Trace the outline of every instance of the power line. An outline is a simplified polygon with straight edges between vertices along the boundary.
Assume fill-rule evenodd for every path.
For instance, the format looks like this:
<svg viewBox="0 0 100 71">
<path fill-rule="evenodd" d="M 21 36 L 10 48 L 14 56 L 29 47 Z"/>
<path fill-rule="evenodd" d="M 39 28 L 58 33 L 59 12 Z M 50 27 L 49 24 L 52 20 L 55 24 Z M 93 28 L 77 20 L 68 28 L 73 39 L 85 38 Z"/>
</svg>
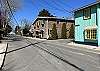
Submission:
<svg viewBox="0 0 100 71">
<path fill-rule="evenodd" d="M 51 7 L 53 6 L 48 3 L 42 0 L 41 0 L 37 3 L 40 3 L 41 6 L 46 8 L 46 7 L 49 9 L 57 10 L 63 12 L 63 10 L 58 9 L 54 7 Z M 39 12 L 39 8 L 37 6 L 37 8 Z M 43 2 L 43 3 L 42 4 L 42 2 Z M 44 3 L 46 4 L 43 4 Z M 48 5 L 49 6 L 47 6 L 47 5 Z M 35 7 L 36 9 L 36 6 Z"/>
<path fill-rule="evenodd" d="M 2 7 L 2 11 L 0 11 L 4 13 L 2 14 L 6 17 L 7 16 L 6 13 L 7 15 L 6 8 L 7 8 L 3 2 L 4 1 L 0 0 L 1 7 L 0 10 Z M 9 23 L 11 20 L 11 16 L 9 19 L 10 20 Z M 9 11 L 8 14 L 9 15 L 10 15 Z"/>
<path fill-rule="evenodd" d="M 61 11 L 65 11 L 63 10 L 62 10 L 56 7 L 54 7 L 46 1 L 44 0 L 40 0 L 45 2 L 45 6 L 47 4 L 50 8 L 56 10 Z M 42 5 L 44 5 L 43 3 Z"/>
<path fill-rule="evenodd" d="M 43 6 L 44 6 L 44 5 L 53 12 L 54 16 L 55 14 L 55 12 L 51 10 L 55 10 L 65 13 L 65 11 L 60 9 L 56 7 L 52 7 L 54 6 L 48 3 L 48 2 L 44 0 L 40 0 L 40 1 L 44 2 L 40 4 Z M 44 3 L 46 4 L 43 4 Z"/>
<path fill-rule="evenodd" d="M 61 12 L 66 13 L 66 11 L 64 9 L 56 7 L 52 7 L 55 6 L 50 4 L 52 3 L 48 3 L 46 0 L 41 0 L 37 3 L 41 3 L 40 5 L 43 7 L 45 7 L 45 6 L 49 8 L 50 9 L 57 10 Z M 42 1 L 43 3 L 40 2 Z M 71 12 L 70 14 L 72 14 Z M 43 4 L 44 3 L 46 4 Z M 46 6 L 47 5 L 49 6 Z M 38 7 L 38 9 L 39 9 L 39 8 Z M 69 10 L 69 12 L 70 12 L 70 11 Z"/>
<path fill-rule="evenodd" d="M 73 7 L 67 4 L 64 4 L 66 3 L 60 0 L 56 1 L 60 3 L 58 4 L 61 4 L 70 8 L 75 9 Z"/>
<path fill-rule="evenodd" d="M 39 8 L 36 6 L 37 4 L 35 5 L 35 9 L 36 7 L 39 12 Z M 34 0 L 32 0 L 31 4 L 33 4 L 31 5 L 35 4 L 33 1 Z"/>
<path fill-rule="evenodd" d="M 1 13 L 5 14 L 5 10 L 4 12 L 5 8 L 3 4 L 2 0 L 0 0 L 0 7 Z"/>
<path fill-rule="evenodd" d="M 69 11 L 64 8 L 59 4 L 52 0 L 51 0 L 52 2 L 53 3 L 58 6 L 62 9 L 71 14 L 73 13 Z"/>
<path fill-rule="evenodd" d="M 4 10 L 5 13 L 5 16 L 7 16 L 7 14 L 10 16 L 10 15 L 12 15 L 12 17 L 14 17 L 14 15 L 12 15 L 13 13 L 11 13 L 12 10 L 9 12 L 9 10 L 10 8 L 8 8 L 10 5 L 8 6 L 8 5 L 6 5 L 7 0 L 4 2 L 1 0 L 2 8 L 4 8 L 3 10 Z M 10 21 L 13 20 L 11 17 L 9 17 L 9 23 Z M 14 18 L 14 20 L 16 20 L 15 22 L 17 22 L 17 25 L 18 25 L 18 23 L 17 20 Z M 8 6 L 8 7 L 7 6 Z M 10 13 L 11 13 L 11 14 Z"/>
<path fill-rule="evenodd" d="M 52 5 L 45 0 L 41 0 L 43 1 L 47 4 L 45 5 L 49 5 L 47 6 L 54 8 L 52 9 L 58 10 L 62 12 L 66 13 L 66 11 L 71 14 L 73 13 L 62 8 L 54 7 L 52 6 L 54 5 Z M 52 4 L 53 4 L 53 3 L 52 2 Z M 54 4 L 55 4 L 55 3 L 54 2 Z"/>
<path fill-rule="evenodd" d="M 14 19 L 17 24 L 18 25 L 19 25 L 15 17 L 14 16 L 11 8 L 8 0 L 6 0 L 7 4 L 12 15 Z"/>
</svg>

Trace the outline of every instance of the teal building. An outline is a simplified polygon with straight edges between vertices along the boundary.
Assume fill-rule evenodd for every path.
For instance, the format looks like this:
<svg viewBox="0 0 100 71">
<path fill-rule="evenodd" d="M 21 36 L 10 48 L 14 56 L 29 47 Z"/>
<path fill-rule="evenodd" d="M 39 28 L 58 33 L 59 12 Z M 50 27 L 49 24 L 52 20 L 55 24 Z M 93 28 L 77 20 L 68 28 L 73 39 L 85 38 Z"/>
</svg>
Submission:
<svg viewBox="0 0 100 71">
<path fill-rule="evenodd" d="M 75 10 L 74 12 L 75 22 L 75 41 L 78 42 L 85 42 L 88 43 L 86 42 L 93 43 L 94 43 L 98 45 L 99 47 L 100 45 L 100 2 L 95 2 L 97 3 L 93 3 L 80 8 Z"/>
</svg>

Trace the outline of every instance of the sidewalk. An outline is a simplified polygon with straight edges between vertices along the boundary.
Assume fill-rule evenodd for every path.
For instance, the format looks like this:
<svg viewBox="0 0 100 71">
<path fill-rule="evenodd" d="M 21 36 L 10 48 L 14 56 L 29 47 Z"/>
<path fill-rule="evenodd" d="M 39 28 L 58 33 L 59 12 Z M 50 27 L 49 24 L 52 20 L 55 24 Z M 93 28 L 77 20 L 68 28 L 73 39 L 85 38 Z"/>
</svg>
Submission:
<svg viewBox="0 0 100 71">
<path fill-rule="evenodd" d="M 30 39 L 41 40 L 46 40 L 48 39 L 43 39 L 31 37 L 23 37 L 26 38 Z"/>
<path fill-rule="evenodd" d="M 7 44 L 5 43 L 0 43 L 0 53 L 4 52 L 5 52 Z M 3 61 L 4 55 L 4 53 L 2 54 L 0 54 L 0 68 L 1 66 Z"/>
<path fill-rule="evenodd" d="M 81 48 L 84 48 L 94 50 L 100 51 L 100 47 L 96 46 L 88 45 L 75 43 L 76 42 L 70 42 L 72 43 L 68 43 L 67 45 L 74 46 Z"/>
</svg>

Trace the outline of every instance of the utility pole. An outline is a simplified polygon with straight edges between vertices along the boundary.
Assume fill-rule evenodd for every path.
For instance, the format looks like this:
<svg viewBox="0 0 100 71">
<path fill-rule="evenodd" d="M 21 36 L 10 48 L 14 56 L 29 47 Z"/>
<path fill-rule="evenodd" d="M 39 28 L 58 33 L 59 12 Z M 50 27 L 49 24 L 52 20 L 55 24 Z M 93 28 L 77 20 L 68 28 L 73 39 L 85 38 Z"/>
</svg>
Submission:
<svg viewBox="0 0 100 71">
<path fill-rule="evenodd" d="M 1 42 L 2 34 L 2 30 L 3 24 L 2 26 L 3 22 L 3 16 L 2 12 L 3 14 L 2 10 L 3 10 L 2 0 L 0 0 L 0 44 Z"/>
</svg>

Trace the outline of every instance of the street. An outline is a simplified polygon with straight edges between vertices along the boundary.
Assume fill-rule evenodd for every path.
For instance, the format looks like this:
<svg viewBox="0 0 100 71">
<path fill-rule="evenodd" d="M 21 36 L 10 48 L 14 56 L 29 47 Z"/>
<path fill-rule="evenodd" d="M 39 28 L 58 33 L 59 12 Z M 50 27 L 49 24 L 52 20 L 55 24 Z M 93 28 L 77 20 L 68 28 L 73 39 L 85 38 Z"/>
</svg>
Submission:
<svg viewBox="0 0 100 71">
<path fill-rule="evenodd" d="M 100 0 L 76 0 L 75 2 L 72 0 L 0 0 L 0 71 L 100 71 Z"/>
<path fill-rule="evenodd" d="M 20 36 L 17 36 L 16 39 L 21 39 L 19 40 L 10 40 L 10 39 L 3 42 L 8 42 L 9 46 L 8 49 L 8 53 L 6 57 L 5 63 L 3 68 L 4 70 L 5 71 L 100 71 L 100 54 L 92 53 L 93 52 L 97 52 L 95 51 L 88 52 L 91 51 L 83 48 L 73 48 L 67 45 L 67 43 L 72 42 L 69 40 L 43 40 L 33 39 L 27 38 L 27 39 Z M 48 50 L 49 51 L 45 51 L 44 49 Z M 30 45 L 31 44 L 33 45 Z"/>
</svg>

